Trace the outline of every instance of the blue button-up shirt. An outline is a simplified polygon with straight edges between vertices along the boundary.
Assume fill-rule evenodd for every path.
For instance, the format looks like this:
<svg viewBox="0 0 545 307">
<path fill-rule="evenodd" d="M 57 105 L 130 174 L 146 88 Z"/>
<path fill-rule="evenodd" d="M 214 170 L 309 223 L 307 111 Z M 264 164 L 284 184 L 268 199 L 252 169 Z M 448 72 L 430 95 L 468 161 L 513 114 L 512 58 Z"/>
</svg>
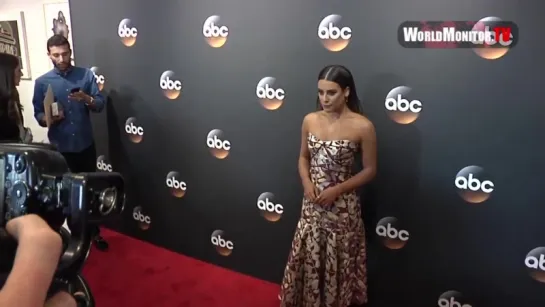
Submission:
<svg viewBox="0 0 545 307">
<path fill-rule="evenodd" d="M 45 127 L 44 101 L 49 83 L 53 90 L 55 101 L 59 104 L 59 108 L 64 112 L 64 119 L 51 125 L 48 132 L 48 136 L 50 143 L 55 144 L 59 152 L 80 152 L 92 145 L 94 141 L 90 116 L 89 112 L 100 112 L 104 109 L 105 103 L 105 99 L 100 93 L 94 74 L 91 70 L 79 67 L 73 67 L 69 70 L 65 72 L 54 69 L 36 79 L 35 83 L 33 99 L 34 115 L 39 124 Z M 80 88 L 81 91 L 94 98 L 94 107 L 88 106 L 84 102 L 68 99 L 68 96 L 73 88 Z"/>
</svg>

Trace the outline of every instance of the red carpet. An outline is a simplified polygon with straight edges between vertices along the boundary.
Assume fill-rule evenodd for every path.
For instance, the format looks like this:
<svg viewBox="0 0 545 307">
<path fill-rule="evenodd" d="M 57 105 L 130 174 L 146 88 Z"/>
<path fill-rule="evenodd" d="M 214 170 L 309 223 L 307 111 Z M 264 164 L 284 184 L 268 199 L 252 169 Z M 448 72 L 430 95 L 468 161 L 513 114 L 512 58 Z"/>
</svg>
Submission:
<svg viewBox="0 0 545 307">
<path fill-rule="evenodd" d="M 277 296 L 279 292 L 279 285 L 260 280 L 190 258 L 152 245 L 103 228 L 102 235 L 111 244 L 108 252 L 101 252 L 93 248 L 83 273 L 89 283 L 95 297 L 97 307 L 279 307 Z"/>
</svg>

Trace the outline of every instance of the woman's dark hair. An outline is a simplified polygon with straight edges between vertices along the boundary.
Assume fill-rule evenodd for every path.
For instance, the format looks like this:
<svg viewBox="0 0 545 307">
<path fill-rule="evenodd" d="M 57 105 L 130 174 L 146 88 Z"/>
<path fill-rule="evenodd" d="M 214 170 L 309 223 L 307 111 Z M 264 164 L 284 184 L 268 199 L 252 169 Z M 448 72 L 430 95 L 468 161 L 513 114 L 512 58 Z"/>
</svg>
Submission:
<svg viewBox="0 0 545 307">
<path fill-rule="evenodd" d="M 347 87 L 350 89 L 347 101 L 347 107 L 352 111 L 356 113 L 362 114 L 361 102 L 358 97 L 353 76 L 349 69 L 341 65 L 328 65 L 320 71 L 318 76 L 318 80 L 324 80 L 333 82 L 337 83 L 344 91 Z M 318 97 L 317 102 L 317 108 L 322 109 L 320 102 Z"/>
<path fill-rule="evenodd" d="M 16 102 L 22 112 L 22 105 L 20 104 L 19 97 L 16 87 L 15 82 L 15 71 L 19 64 L 19 60 L 17 57 L 4 53 L 0 53 L 0 112 L 4 112 L 8 110 L 8 104 L 11 102 Z"/>
</svg>

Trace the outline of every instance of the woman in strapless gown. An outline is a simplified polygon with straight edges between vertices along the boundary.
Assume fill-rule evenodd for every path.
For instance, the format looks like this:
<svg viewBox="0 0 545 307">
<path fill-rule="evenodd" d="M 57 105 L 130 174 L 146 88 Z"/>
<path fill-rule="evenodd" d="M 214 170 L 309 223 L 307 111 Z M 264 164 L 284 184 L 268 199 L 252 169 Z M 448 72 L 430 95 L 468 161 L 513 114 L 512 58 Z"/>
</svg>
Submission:
<svg viewBox="0 0 545 307">
<path fill-rule="evenodd" d="M 367 280 L 365 235 L 360 202 L 356 189 L 372 180 L 376 173 L 376 139 L 373 124 L 361 114 L 359 103 L 352 75 L 348 69 L 339 65 L 326 66 L 320 73 L 318 80 L 318 106 L 322 110 L 305 115 L 302 127 L 301 154 L 299 160 L 299 169 L 305 192 L 302 204 L 301 216 L 296 228 L 281 287 L 281 307 L 345 307 L 367 303 Z M 355 156 L 361 150 L 364 170 L 353 176 L 351 172 Z"/>
</svg>

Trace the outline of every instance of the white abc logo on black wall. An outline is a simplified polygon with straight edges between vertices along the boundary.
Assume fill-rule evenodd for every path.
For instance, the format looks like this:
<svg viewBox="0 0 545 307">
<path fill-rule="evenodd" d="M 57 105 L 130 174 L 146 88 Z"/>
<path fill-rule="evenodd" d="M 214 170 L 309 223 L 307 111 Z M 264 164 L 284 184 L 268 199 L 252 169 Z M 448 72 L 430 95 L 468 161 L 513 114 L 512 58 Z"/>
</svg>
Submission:
<svg viewBox="0 0 545 307">
<path fill-rule="evenodd" d="M 455 178 L 455 186 L 458 190 L 459 195 L 466 201 L 470 203 L 481 203 L 485 201 L 489 198 L 495 187 L 494 183 L 491 181 L 490 176 L 486 173 L 482 167 L 473 165 L 465 167 L 458 172 Z"/>
<path fill-rule="evenodd" d="M 352 36 L 352 29 L 349 27 L 341 25 L 342 17 L 336 14 L 331 15 L 327 16 L 319 23 L 318 30 L 318 35 L 324 47 L 330 51 L 335 52 L 341 51 L 345 49 L 348 45 Z"/>
<path fill-rule="evenodd" d="M 456 291 L 447 291 L 440 296 L 438 300 L 437 306 L 440 307 L 472 307 L 472 305 L 468 304 L 464 299 L 461 293 Z"/>
<path fill-rule="evenodd" d="M 257 206 L 261 213 L 264 218 L 269 221 L 274 222 L 278 221 L 281 217 L 284 211 L 284 209 L 282 205 L 278 203 L 275 199 L 275 195 L 269 192 L 265 192 L 260 194 L 257 200 Z"/>
<path fill-rule="evenodd" d="M 130 19 L 126 18 L 119 23 L 118 30 L 118 36 L 120 37 L 121 41 L 124 45 L 128 47 L 132 47 L 136 43 L 136 39 L 138 35 L 138 31 L 136 27 L 134 27 L 133 23 Z"/>
<path fill-rule="evenodd" d="M 176 197 L 178 198 L 182 198 L 185 194 L 187 189 L 187 184 L 179 178 L 181 178 L 181 177 L 179 172 L 175 171 L 172 171 L 167 174 L 166 179 L 166 186 L 170 188 L 171 190 L 171 194 Z"/>
<path fill-rule="evenodd" d="M 229 30 L 227 26 L 221 24 L 220 16 L 214 15 L 207 18 L 203 24 L 202 33 L 204 35 L 205 39 L 210 46 L 214 48 L 219 48 L 224 46 L 227 40 L 229 34 Z"/>
<path fill-rule="evenodd" d="M 263 77 L 258 83 L 256 87 L 256 95 L 264 108 L 268 110 L 276 110 L 281 107 L 284 101 L 286 93 L 282 88 L 278 86 L 276 78 L 272 77 Z"/>
<path fill-rule="evenodd" d="M 222 230 L 216 230 L 212 233 L 211 238 L 211 242 L 215 247 L 218 253 L 223 256 L 228 256 L 232 253 L 234 248 L 234 244 L 231 240 L 227 239 L 227 237 L 224 231 Z"/>
<path fill-rule="evenodd" d="M 182 82 L 176 79 L 173 71 L 169 70 L 163 72 L 160 78 L 159 84 L 161 89 L 163 90 L 163 94 L 169 99 L 173 100 L 178 98 L 181 92 L 183 87 Z"/>
<path fill-rule="evenodd" d="M 130 140 L 134 143 L 140 143 L 142 140 L 144 135 L 144 131 L 143 127 L 139 126 L 135 117 L 131 117 L 126 120 L 125 127 L 125 131 L 129 137 Z"/>
<path fill-rule="evenodd" d="M 95 66 L 94 66 L 90 68 L 90 70 L 93 74 L 98 87 L 101 92 L 104 88 L 105 84 L 105 79 L 104 75 L 101 74 L 99 67 Z"/>
<path fill-rule="evenodd" d="M 394 249 L 400 249 L 404 247 L 409 239 L 409 233 L 406 229 L 401 228 L 397 218 L 393 217 L 385 217 L 380 220 L 377 225 L 376 230 L 377 235 L 382 239 L 383 243 L 387 248 Z"/>
<path fill-rule="evenodd" d="M 390 91 L 387 95 L 385 102 L 385 108 L 387 112 L 389 117 L 394 121 L 400 124 L 409 124 L 414 122 L 419 116 L 423 106 L 421 101 L 412 97 L 412 88 L 405 86 L 398 86 Z"/>
<path fill-rule="evenodd" d="M 229 154 L 231 147 L 231 142 L 225 139 L 223 131 L 219 129 L 213 129 L 207 134 L 206 144 L 210 151 L 213 156 L 219 159 L 225 159 Z"/>
<path fill-rule="evenodd" d="M 97 169 L 98 170 L 108 172 L 112 172 L 113 170 L 112 165 L 108 163 L 106 158 L 104 155 L 100 155 L 97 159 L 96 165 Z"/>
<path fill-rule="evenodd" d="M 545 247 L 539 247 L 530 251 L 527 255 L 525 259 L 525 264 L 528 269 L 530 274 L 535 280 L 540 282 L 545 283 Z"/>
<path fill-rule="evenodd" d="M 138 206 L 133 209 L 133 219 L 139 223 L 139 227 L 143 230 L 148 230 L 151 224 L 151 218 L 147 215 L 143 213 L 142 207 Z"/>
</svg>

